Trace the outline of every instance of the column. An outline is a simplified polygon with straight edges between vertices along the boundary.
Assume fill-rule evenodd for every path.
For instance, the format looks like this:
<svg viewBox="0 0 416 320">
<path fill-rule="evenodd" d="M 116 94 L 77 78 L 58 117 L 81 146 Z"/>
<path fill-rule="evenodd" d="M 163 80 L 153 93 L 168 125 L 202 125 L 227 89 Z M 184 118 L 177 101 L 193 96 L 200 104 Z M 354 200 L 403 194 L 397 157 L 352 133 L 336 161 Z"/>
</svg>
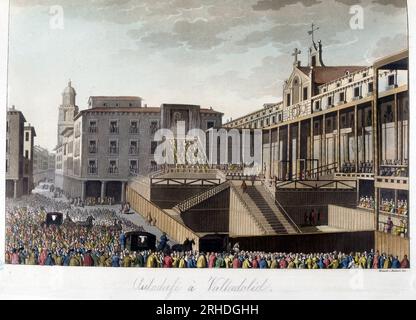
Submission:
<svg viewBox="0 0 416 320">
<path fill-rule="evenodd" d="M 359 152 L 358 133 L 358 107 L 359 106 L 355 105 L 354 110 L 354 124 L 355 150 L 355 161 L 356 163 L 355 172 L 358 172 L 359 160 Z"/>
<path fill-rule="evenodd" d="M 81 200 L 83 200 L 83 202 L 86 198 L 86 181 L 82 181 L 81 188 Z"/>
<path fill-rule="evenodd" d="M 287 146 L 286 161 L 287 161 L 286 165 L 287 169 L 286 176 L 288 180 L 290 179 L 291 181 L 290 172 L 290 150 L 291 152 L 290 144 L 291 146 L 290 139 L 290 124 L 288 124 L 287 127 Z"/>
<path fill-rule="evenodd" d="M 14 191 L 13 198 L 17 198 L 18 192 L 18 180 L 13 180 L 14 182 Z"/>
<path fill-rule="evenodd" d="M 271 179 L 272 175 L 272 129 L 270 129 L 269 132 L 269 156 L 268 173 L 268 179 Z"/>
<path fill-rule="evenodd" d="M 101 190 L 100 197 L 102 202 L 103 200 L 104 199 L 106 195 L 105 191 L 106 187 L 106 181 L 101 181 Z"/>
<path fill-rule="evenodd" d="M 301 164 L 299 160 L 297 160 L 301 158 L 300 140 L 301 142 L 301 121 L 299 121 L 298 124 L 298 128 L 296 144 L 297 149 L 296 152 L 296 166 L 297 172 L 296 172 L 298 179 L 302 180 L 301 173 Z"/>
<path fill-rule="evenodd" d="M 336 147 L 337 155 L 336 153 L 338 170 L 339 173 L 341 170 L 341 143 L 340 136 L 341 138 L 340 132 L 341 134 L 340 121 L 340 112 L 338 109 L 337 114 L 337 140 Z"/>
<path fill-rule="evenodd" d="M 323 114 L 322 123 L 322 131 L 321 146 L 321 150 L 320 155 L 321 153 L 321 166 L 323 166 L 327 164 L 326 153 L 326 114 Z"/>
<path fill-rule="evenodd" d="M 309 158 L 309 167 L 310 165 L 309 169 L 312 175 L 313 172 L 314 166 L 314 160 L 313 162 L 314 156 L 314 122 L 313 117 L 311 117 L 310 124 L 310 139 Z"/>
<path fill-rule="evenodd" d="M 123 181 L 121 184 L 121 201 L 122 203 L 126 201 L 125 198 L 126 200 L 125 188 L 126 190 L 125 185 L 126 187 L 126 182 Z"/>
<path fill-rule="evenodd" d="M 398 160 L 399 158 L 399 135 L 398 116 L 398 108 L 397 95 L 395 92 L 394 97 L 394 110 L 393 108 L 394 116 L 394 125 L 395 143 L 395 159 Z"/>
<path fill-rule="evenodd" d="M 276 156 L 277 162 L 277 168 L 276 166 L 277 174 L 278 178 L 282 178 L 280 176 L 280 160 L 281 162 L 280 155 L 280 127 L 281 126 L 277 127 L 277 158 Z"/>
</svg>

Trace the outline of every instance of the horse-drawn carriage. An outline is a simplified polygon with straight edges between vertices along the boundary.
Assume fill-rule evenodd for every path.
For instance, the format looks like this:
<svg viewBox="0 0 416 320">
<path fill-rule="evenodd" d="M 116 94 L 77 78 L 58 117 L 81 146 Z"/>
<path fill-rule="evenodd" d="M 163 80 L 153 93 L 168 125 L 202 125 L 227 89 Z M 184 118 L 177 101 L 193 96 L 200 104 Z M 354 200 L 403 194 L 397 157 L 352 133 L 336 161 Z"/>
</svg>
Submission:
<svg viewBox="0 0 416 320">
<path fill-rule="evenodd" d="M 48 226 L 53 225 L 59 226 L 63 224 L 63 214 L 60 212 L 47 212 L 45 220 L 44 225 Z"/>
<path fill-rule="evenodd" d="M 126 239 L 126 248 L 130 251 L 131 251 L 154 250 L 156 246 L 156 236 L 150 233 L 142 231 L 133 231 L 125 233 Z"/>
</svg>

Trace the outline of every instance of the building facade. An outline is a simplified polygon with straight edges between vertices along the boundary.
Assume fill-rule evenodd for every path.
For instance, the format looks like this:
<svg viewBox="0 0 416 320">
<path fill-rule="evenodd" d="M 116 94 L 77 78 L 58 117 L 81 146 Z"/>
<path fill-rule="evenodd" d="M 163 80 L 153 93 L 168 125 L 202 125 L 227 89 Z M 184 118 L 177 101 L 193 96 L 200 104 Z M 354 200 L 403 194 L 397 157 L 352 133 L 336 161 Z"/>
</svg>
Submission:
<svg viewBox="0 0 416 320">
<path fill-rule="evenodd" d="M 403 51 L 376 61 L 372 66 L 325 66 L 322 57 L 322 44 L 313 44 L 309 51 L 317 54 L 311 55 L 307 66 L 301 66 L 296 54 L 291 75 L 285 82 L 282 93 L 282 101 L 272 104 L 268 104 L 262 109 L 226 123 L 226 128 L 263 128 L 263 173 L 266 179 L 293 181 L 320 179 L 354 181 L 357 187 L 357 206 L 373 213 L 377 230 L 401 237 L 408 238 L 409 214 L 408 176 L 409 172 L 409 110 L 408 85 L 408 50 Z"/>
<path fill-rule="evenodd" d="M 21 111 L 16 110 L 14 106 L 7 110 L 6 133 L 6 197 L 15 198 L 20 197 L 21 195 L 30 193 L 33 188 L 33 146 L 36 133 L 34 127 L 29 125 L 25 126 L 26 119 Z"/>
<path fill-rule="evenodd" d="M 128 181 L 138 175 L 144 175 L 155 170 L 157 166 L 153 159 L 158 143 L 152 139 L 156 131 L 161 128 L 171 128 L 175 121 L 185 121 L 187 128 L 199 128 L 204 129 L 222 126 L 222 114 L 211 109 L 203 109 L 196 105 L 164 104 L 160 107 L 142 107 L 142 98 L 131 96 L 91 96 L 88 102 L 88 108 L 77 113 L 72 119 L 72 125 L 61 125 L 60 135 L 58 139 L 60 143 L 57 148 L 55 179 L 56 185 L 64 190 L 67 195 L 74 197 L 102 199 L 110 197 L 117 202 L 125 200 L 125 188 Z M 68 92 L 75 97 L 74 92 L 67 88 L 63 92 Z M 74 107 L 76 100 L 71 100 Z"/>
<path fill-rule="evenodd" d="M 47 149 L 40 146 L 34 146 L 33 155 L 33 177 L 34 185 L 37 185 L 39 182 L 47 180 L 50 181 L 54 181 L 55 173 L 55 154 L 48 151 Z"/>
</svg>

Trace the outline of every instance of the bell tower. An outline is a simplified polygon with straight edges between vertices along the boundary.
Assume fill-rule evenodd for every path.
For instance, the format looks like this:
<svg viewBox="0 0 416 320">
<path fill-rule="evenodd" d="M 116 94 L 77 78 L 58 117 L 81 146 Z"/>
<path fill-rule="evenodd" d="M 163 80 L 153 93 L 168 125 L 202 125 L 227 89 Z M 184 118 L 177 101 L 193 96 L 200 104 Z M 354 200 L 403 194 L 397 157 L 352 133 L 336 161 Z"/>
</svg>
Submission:
<svg viewBox="0 0 416 320">
<path fill-rule="evenodd" d="M 62 144 L 63 138 L 61 134 L 62 130 L 68 127 L 72 127 L 74 123 L 73 117 L 78 113 L 78 106 L 76 106 L 76 92 L 72 85 L 71 81 L 70 79 L 67 86 L 64 90 L 62 94 L 62 103 L 59 107 L 58 123 L 57 138 L 57 144 L 58 146 Z"/>
</svg>

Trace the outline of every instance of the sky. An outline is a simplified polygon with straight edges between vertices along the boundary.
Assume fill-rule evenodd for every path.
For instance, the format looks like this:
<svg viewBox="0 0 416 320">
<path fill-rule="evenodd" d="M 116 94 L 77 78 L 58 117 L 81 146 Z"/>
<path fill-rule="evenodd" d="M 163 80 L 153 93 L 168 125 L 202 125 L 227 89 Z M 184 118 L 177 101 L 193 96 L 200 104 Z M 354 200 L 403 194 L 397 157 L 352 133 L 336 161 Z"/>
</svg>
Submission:
<svg viewBox="0 0 416 320">
<path fill-rule="evenodd" d="M 58 113 L 62 92 L 70 78 L 77 93 L 77 104 L 81 110 L 87 108 L 88 97 L 94 95 L 127 95 L 140 96 L 148 106 L 159 106 L 163 103 L 190 103 L 213 108 L 224 113 L 224 122 L 261 108 L 263 104 L 281 101 L 283 81 L 291 74 L 294 48 L 299 48 L 302 52 L 299 58 L 303 65 L 307 65 L 307 53 L 312 41 L 308 33 L 312 22 L 319 26 L 314 38 L 323 42 L 323 61 L 327 65 L 370 65 L 378 58 L 407 48 L 407 17 L 405 0 L 170 0 L 10 0 L 8 105 L 22 111 L 30 124 L 34 125 L 37 132 L 35 143 L 51 150 L 55 147 Z M 356 19 L 357 7 L 362 13 L 362 27 L 352 29 L 350 21 Z"/>
</svg>

